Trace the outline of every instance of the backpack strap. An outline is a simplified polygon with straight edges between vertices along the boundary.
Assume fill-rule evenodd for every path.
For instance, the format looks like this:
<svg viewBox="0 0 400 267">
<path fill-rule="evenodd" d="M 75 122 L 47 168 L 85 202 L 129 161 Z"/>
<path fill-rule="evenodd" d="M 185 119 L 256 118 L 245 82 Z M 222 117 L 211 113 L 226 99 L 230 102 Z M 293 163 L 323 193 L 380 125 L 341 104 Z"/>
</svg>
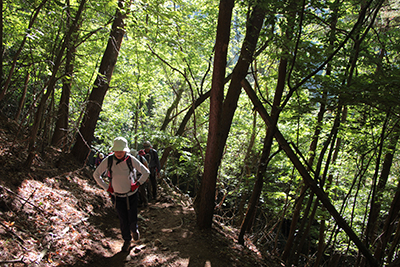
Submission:
<svg viewBox="0 0 400 267">
<path fill-rule="evenodd" d="M 108 162 L 107 168 L 108 170 L 108 176 L 111 180 L 112 178 L 112 171 L 111 169 L 113 161 L 114 154 L 112 154 L 107 158 Z"/>
<path fill-rule="evenodd" d="M 133 173 L 133 169 L 132 160 L 130 157 L 130 155 L 131 154 L 127 153 L 127 157 L 126 161 L 129 169 L 131 173 Z"/>
</svg>

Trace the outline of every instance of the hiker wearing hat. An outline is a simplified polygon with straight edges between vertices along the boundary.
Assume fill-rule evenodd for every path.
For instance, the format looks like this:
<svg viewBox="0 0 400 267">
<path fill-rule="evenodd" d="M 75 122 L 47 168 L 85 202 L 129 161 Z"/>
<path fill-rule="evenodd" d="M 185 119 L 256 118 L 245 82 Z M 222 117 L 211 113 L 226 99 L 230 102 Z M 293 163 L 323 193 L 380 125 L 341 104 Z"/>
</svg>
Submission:
<svg viewBox="0 0 400 267">
<path fill-rule="evenodd" d="M 157 197 L 157 177 L 159 177 L 159 173 L 161 168 L 161 165 L 159 159 L 158 154 L 156 150 L 152 148 L 151 144 L 148 140 L 143 143 L 144 153 L 145 151 L 145 157 L 148 163 L 150 172 L 150 177 L 151 188 L 152 198 L 154 201 Z"/>
<path fill-rule="evenodd" d="M 108 191 L 111 195 L 113 203 L 117 211 L 119 217 L 121 233 L 124 241 L 122 248 L 122 251 L 129 251 L 132 237 L 135 241 L 139 240 L 140 236 L 137 223 L 138 188 L 145 183 L 149 176 L 150 172 L 143 164 L 139 162 L 137 158 L 129 154 L 130 150 L 126 139 L 122 137 L 118 137 L 114 139 L 113 147 L 110 149 L 114 152 L 102 161 L 93 174 L 93 176 L 99 186 Z M 138 180 L 134 181 L 133 169 L 135 169 L 142 174 Z M 109 179 L 109 184 L 104 180 L 101 174 L 105 172 L 105 170 Z"/>
<path fill-rule="evenodd" d="M 97 168 L 100 164 L 103 159 L 104 159 L 104 154 L 100 152 L 99 153 L 98 151 L 97 156 L 95 160 L 95 167 Z"/>
</svg>

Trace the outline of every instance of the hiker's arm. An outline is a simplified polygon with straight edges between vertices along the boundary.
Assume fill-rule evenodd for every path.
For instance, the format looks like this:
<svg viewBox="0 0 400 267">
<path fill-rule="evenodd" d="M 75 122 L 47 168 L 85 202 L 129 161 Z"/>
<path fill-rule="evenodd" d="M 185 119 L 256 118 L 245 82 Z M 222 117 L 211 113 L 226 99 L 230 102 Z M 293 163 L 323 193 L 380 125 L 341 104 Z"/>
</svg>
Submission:
<svg viewBox="0 0 400 267">
<path fill-rule="evenodd" d="M 131 157 L 132 161 L 132 164 L 134 168 L 142 174 L 139 180 L 138 181 L 141 185 L 145 183 L 147 180 L 150 173 L 148 169 L 137 159 L 135 157 Z"/>
<path fill-rule="evenodd" d="M 101 176 L 101 175 L 107 168 L 107 160 L 103 160 L 100 164 L 95 170 L 93 174 L 93 176 L 95 180 L 99 186 L 106 190 L 108 189 L 108 183 L 105 182 Z"/>
</svg>

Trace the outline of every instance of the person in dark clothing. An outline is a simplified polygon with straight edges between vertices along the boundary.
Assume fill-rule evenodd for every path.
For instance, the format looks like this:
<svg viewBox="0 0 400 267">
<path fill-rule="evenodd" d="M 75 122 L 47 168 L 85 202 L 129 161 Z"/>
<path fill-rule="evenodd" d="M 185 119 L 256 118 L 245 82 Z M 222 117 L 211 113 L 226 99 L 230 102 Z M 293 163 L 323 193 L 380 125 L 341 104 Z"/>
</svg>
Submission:
<svg viewBox="0 0 400 267">
<path fill-rule="evenodd" d="M 149 183 L 147 181 L 139 187 L 139 193 L 138 197 L 139 203 L 139 207 L 147 207 L 148 205 L 148 198 L 147 198 L 149 187 L 148 189 L 148 185 Z M 144 156 L 145 156 L 145 154 L 144 150 L 140 150 L 139 152 L 134 149 L 131 149 L 131 155 L 135 156 L 146 168 L 149 168 L 148 165 L 147 161 Z M 138 180 L 139 180 L 141 175 L 140 173 L 136 173 L 137 179 Z"/>
<path fill-rule="evenodd" d="M 147 160 L 150 172 L 149 181 L 150 179 L 151 191 L 151 199 L 155 200 L 157 197 L 157 178 L 159 178 L 161 166 L 158 155 L 157 150 L 153 149 L 151 144 L 149 141 L 145 141 L 143 144 L 145 155 L 145 159 Z"/>
<path fill-rule="evenodd" d="M 97 156 L 95 160 L 95 168 L 97 168 L 100 164 L 101 162 L 104 158 L 104 154 L 100 152 L 99 153 L 98 151 Z"/>
</svg>

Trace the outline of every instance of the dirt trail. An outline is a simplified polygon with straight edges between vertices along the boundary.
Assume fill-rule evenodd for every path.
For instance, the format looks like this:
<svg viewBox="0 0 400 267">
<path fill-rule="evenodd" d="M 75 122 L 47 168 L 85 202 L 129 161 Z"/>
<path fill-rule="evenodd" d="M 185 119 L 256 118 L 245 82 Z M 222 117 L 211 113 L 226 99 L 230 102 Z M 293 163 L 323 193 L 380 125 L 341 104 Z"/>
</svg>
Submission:
<svg viewBox="0 0 400 267">
<path fill-rule="evenodd" d="M 148 207 L 139 209 L 139 227 L 141 238 L 138 242 L 133 242 L 129 252 L 120 252 L 122 241 L 118 226 L 119 221 L 115 212 L 111 209 L 102 217 L 93 218 L 89 221 L 105 232 L 106 239 L 104 243 L 107 250 L 102 253 L 90 251 L 77 266 L 190 266 L 194 267 L 215 266 L 272 266 L 263 264 L 259 255 L 252 251 L 243 248 L 231 240 L 224 233 L 214 229 L 207 233 L 200 231 L 196 228 L 194 211 L 189 202 L 174 199 L 163 192 L 159 202 L 149 203 Z"/>
<path fill-rule="evenodd" d="M 0 260 L 0 265 L 5 266 L 38 266 L 42 267 L 63 266 L 94 266 L 98 267 L 131 266 L 139 267 L 162 266 L 211 267 L 244 266 L 284 266 L 278 261 L 260 254 L 249 241 L 244 248 L 236 243 L 236 238 L 238 230 L 214 223 L 212 230 L 205 232 L 198 230 L 191 199 L 176 190 L 165 182 L 160 185 L 160 198 L 155 202 L 149 203 L 148 207 L 139 209 L 139 230 L 142 238 L 131 246 L 130 252 L 121 253 L 122 241 L 119 228 L 119 221 L 106 192 L 98 187 L 92 176 L 92 171 L 81 166 L 69 154 L 63 154 L 59 149 L 51 148 L 37 154 L 30 169 L 23 168 L 26 152 L 25 137 L 15 138 L 18 127 L 11 123 L 0 119 L 0 196 Z"/>
</svg>

